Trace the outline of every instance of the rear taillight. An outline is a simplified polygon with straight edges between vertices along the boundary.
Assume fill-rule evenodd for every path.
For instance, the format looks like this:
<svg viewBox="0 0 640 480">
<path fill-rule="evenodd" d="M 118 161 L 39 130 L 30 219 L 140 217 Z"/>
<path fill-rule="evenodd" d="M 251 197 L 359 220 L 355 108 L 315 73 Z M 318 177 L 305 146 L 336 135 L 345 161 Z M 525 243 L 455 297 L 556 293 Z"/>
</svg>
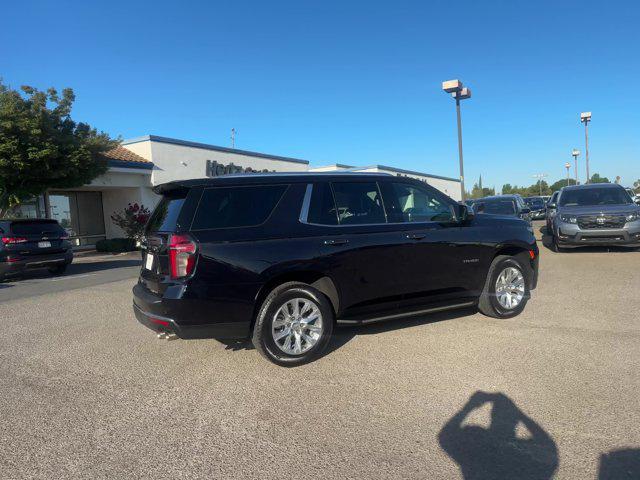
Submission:
<svg viewBox="0 0 640 480">
<path fill-rule="evenodd" d="M 2 237 L 2 243 L 6 245 L 9 244 L 13 244 L 24 243 L 28 241 L 28 239 L 23 237 Z"/>
<path fill-rule="evenodd" d="M 196 244 L 188 235 L 172 234 L 169 240 L 169 256 L 171 277 L 176 279 L 185 277 L 191 275 L 195 269 L 196 251 Z"/>
</svg>

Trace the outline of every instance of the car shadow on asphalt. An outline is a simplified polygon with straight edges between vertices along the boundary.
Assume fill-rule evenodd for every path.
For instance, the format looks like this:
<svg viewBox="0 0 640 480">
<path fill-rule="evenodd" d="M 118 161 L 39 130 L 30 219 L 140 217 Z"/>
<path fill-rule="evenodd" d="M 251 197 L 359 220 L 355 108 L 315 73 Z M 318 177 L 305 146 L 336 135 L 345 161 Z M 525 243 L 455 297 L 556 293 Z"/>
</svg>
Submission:
<svg viewBox="0 0 640 480">
<path fill-rule="evenodd" d="M 513 479 L 526 480 L 546 480 L 552 478 L 558 467 L 559 461 L 558 449 L 554 440 L 541 426 L 519 409 L 509 397 L 502 393 L 490 393 L 478 391 L 472 395 L 464 406 L 446 422 L 439 433 L 438 440 L 441 447 L 458 465 L 465 480 Z M 490 408 L 489 421 L 482 421 L 482 425 L 477 425 L 478 421 L 483 419 L 480 415 L 487 404 Z"/>
<path fill-rule="evenodd" d="M 426 315 L 414 316 L 362 325 L 358 325 L 340 326 L 334 330 L 332 338 L 323 356 L 328 355 L 342 347 L 357 336 L 381 334 L 397 330 L 451 320 L 475 314 L 478 311 L 476 307 L 439 312 Z"/>
<path fill-rule="evenodd" d="M 330 342 L 321 357 L 327 356 L 341 348 L 357 336 L 362 335 L 366 335 L 379 334 L 396 330 L 439 322 L 453 319 L 475 314 L 478 308 L 466 308 L 461 309 L 398 319 L 364 325 L 341 325 L 334 328 Z M 217 340 L 225 345 L 225 349 L 234 351 L 254 349 L 252 342 L 249 340 L 229 341 Z"/>
<path fill-rule="evenodd" d="M 614 450 L 601 455 L 599 465 L 599 471 L 598 480 L 628 480 L 640 478 L 640 449 L 627 448 L 627 449 Z"/>
<path fill-rule="evenodd" d="M 114 269 L 141 266 L 141 260 L 135 259 L 124 259 L 122 260 L 112 260 L 91 262 L 75 263 L 70 264 L 64 274 L 52 274 L 46 269 L 38 269 L 28 270 L 8 278 L 4 282 L 10 282 L 22 280 L 49 278 L 60 278 L 77 275 L 93 273 Z M 11 286 L 6 284 L 0 283 L 0 288 Z"/>
</svg>

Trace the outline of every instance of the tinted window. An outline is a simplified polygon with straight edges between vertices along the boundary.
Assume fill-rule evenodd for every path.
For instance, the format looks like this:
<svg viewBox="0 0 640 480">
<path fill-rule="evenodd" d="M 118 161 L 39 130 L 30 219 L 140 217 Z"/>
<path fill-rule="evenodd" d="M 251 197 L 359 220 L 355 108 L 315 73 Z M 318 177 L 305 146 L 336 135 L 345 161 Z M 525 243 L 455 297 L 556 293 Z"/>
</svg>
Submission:
<svg viewBox="0 0 640 480">
<path fill-rule="evenodd" d="M 66 234 L 63 228 L 59 225 L 57 221 L 41 221 L 37 222 L 13 222 L 11 225 L 11 233 L 15 235 L 42 235 L 46 234 L 61 235 Z"/>
<path fill-rule="evenodd" d="M 393 182 L 390 191 L 393 196 L 387 203 L 390 212 L 391 221 L 396 222 L 415 222 L 436 221 L 440 222 L 453 220 L 454 216 L 451 204 L 438 194 L 427 189 L 407 184 Z"/>
<path fill-rule="evenodd" d="M 627 204 L 632 203 L 631 199 L 627 193 L 623 188 L 606 188 L 593 187 L 570 190 L 562 190 L 559 201 L 561 206 L 579 206 L 602 205 L 608 205 Z"/>
<path fill-rule="evenodd" d="M 186 197 L 187 191 L 171 191 L 164 194 L 163 198 L 156 207 L 149 220 L 146 227 L 147 232 L 163 231 L 166 232 L 175 230 L 178 216 Z"/>
<path fill-rule="evenodd" d="M 544 204 L 543 199 L 541 198 L 527 198 L 526 200 L 525 198 L 525 203 L 529 206 L 534 209 L 539 209 L 543 208 Z"/>
<path fill-rule="evenodd" d="M 475 206 L 475 212 L 480 213 L 495 215 L 515 215 L 516 211 L 515 209 L 515 205 L 513 200 L 494 200 L 490 201 L 486 201 L 480 202 Z"/>
<path fill-rule="evenodd" d="M 337 213 L 330 184 L 325 182 L 324 182 L 314 184 L 307 219 L 309 223 L 328 225 L 336 225 L 338 221 Z"/>
<path fill-rule="evenodd" d="M 265 186 L 248 186 L 212 188 L 204 190 L 191 228 L 195 230 L 257 226 L 265 222 L 277 204 L 286 189 L 286 185 L 267 185 Z"/>
<path fill-rule="evenodd" d="M 376 182 L 368 182 L 358 183 L 337 182 L 332 184 L 338 213 L 339 223 L 344 225 L 365 224 L 385 223 L 386 220 L 379 190 Z"/>
</svg>

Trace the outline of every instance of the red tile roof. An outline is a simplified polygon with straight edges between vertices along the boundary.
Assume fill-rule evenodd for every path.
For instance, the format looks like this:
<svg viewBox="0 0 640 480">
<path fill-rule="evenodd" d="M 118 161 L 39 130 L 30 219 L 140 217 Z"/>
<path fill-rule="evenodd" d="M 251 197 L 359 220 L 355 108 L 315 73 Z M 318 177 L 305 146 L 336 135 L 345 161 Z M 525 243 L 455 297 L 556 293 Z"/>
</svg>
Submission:
<svg viewBox="0 0 640 480">
<path fill-rule="evenodd" d="M 122 146 L 118 146 L 113 149 L 106 152 L 102 154 L 107 160 L 113 160 L 125 162 L 140 163 L 151 164 L 151 162 L 131 151 Z"/>
</svg>

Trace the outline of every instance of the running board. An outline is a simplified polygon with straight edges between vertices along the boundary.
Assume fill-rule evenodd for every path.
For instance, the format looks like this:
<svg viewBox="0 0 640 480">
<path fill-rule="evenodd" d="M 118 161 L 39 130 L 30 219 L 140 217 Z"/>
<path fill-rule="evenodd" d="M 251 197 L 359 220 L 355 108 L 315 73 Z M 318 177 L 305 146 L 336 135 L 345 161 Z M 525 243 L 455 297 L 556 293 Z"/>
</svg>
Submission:
<svg viewBox="0 0 640 480">
<path fill-rule="evenodd" d="M 467 302 L 443 306 L 429 308 L 425 309 L 394 314 L 360 320 L 344 319 L 337 319 L 336 322 L 343 325 L 362 325 L 395 319 L 415 316 L 432 313 L 457 309 L 474 306 L 477 302 L 471 301 Z"/>
</svg>

